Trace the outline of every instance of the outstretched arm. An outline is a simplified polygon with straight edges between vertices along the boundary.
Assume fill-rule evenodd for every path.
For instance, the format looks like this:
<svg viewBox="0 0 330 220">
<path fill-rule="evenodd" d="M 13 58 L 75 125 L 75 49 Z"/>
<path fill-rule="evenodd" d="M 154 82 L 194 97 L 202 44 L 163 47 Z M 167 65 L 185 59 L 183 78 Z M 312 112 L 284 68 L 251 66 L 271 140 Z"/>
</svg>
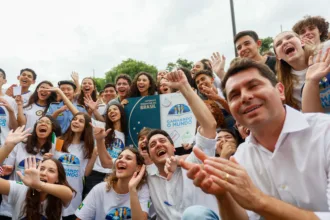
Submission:
<svg viewBox="0 0 330 220">
<path fill-rule="evenodd" d="M 196 118 L 200 125 L 199 133 L 206 138 L 213 139 L 216 137 L 216 122 L 212 114 L 208 108 L 205 104 L 193 90 L 189 84 L 185 75 L 181 70 L 169 73 L 167 75 L 168 82 L 163 82 L 168 86 L 174 89 L 180 90 L 183 95 L 187 101 Z"/>
<path fill-rule="evenodd" d="M 104 128 L 102 128 L 96 127 L 91 124 L 93 127 L 94 132 L 94 136 L 96 140 L 96 142 L 98 153 L 101 163 L 102 167 L 107 168 L 112 168 L 113 164 L 113 160 L 112 158 L 106 149 L 105 142 L 105 138 L 108 134 L 110 131 L 110 129 L 109 128 L 106 132 Z"/>
</svg>

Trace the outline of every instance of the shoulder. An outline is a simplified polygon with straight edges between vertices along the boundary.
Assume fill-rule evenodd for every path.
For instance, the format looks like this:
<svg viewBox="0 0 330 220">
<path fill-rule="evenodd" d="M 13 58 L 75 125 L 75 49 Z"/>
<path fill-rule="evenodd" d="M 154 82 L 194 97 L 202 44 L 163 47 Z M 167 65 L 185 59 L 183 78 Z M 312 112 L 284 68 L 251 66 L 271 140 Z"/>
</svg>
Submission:
<svg viewBox="0 0 330 220">
<path fill-rule="evenodd" d="M 60 102 L 53 102 L 51 103 L 50 104 L 51 107 L 53 104 L 53 106 L 60 105 Z"/>
</svg>

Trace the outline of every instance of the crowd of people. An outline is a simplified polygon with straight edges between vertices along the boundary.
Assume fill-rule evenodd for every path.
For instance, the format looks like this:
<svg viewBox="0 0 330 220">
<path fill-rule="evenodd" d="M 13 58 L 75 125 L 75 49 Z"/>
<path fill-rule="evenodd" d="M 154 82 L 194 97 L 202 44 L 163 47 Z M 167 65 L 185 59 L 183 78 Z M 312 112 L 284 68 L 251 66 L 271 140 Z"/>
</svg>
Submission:
<svg viewBox="0 0 330 220">
<path fill-rule="evenodd" d="M 286 31 L 274 36 L 274 52 L 260 53 L 261 41 L 255 31 L 249 30 L 239 32 L 233 39 L 239 56 L 231 61 L 229 69 L 225 70 L 226 57 L 217 52 L 213 53 L 210 58 L 196 61 L 192 69 L 180 67 L 172 71 L 159 71 L 155 79 L 147 72 L 137 72 L 133 79 L 125 73 L 118 75 L 115 81 L 105 85 L 102 91 L 97 91 L 94 79 L 88 76 L 80 82 L 78 73 L 73 72 L 70 80 L 59 81 L 57 86 L 46 80 L 39 81 L 34 91 L 30 90 L 32 84 L 37 83 L 37 75 L 32 68 L 21 69 L 17 83 L 4 90 L 3 85 L 7 83 L 5 70 L 0 69 L 0 192 L 2 196 L 0 208 L 0 219 L 47 219 L 51 220 L 102 219 L 190 219 L 221 219 L 225 220 L 270 219 L 279 220 L 330 219 L 330 116 L 330 59 L 329 22 L 321 16 L 306 16 L 293 25 L 292 31 Z M 172 138 L 167 132 L 158 128 L 143 128 L 138 135 L 138 147 L 128 147 L 124 144 L 128 129 L 125 108 L 131 97 L 139 97 L 181 92 L 198 122 L 194 141 L 175 148 Z"/>
</svg>

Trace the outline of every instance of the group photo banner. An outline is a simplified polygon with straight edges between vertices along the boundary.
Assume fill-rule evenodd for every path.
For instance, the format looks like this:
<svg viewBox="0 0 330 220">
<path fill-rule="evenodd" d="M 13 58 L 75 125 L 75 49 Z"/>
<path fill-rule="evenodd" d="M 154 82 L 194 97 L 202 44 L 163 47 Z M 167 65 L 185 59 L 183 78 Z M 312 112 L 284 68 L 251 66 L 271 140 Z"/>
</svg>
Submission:
<svg viewBox="0 0 330 220">
<path fill-rule="evenodd" d="M 132 145 L 136 148 L 138 145 L 138 132 L 145 127 L 153 129 L 161 129 L 166 131 L 172 139 L 175 147 L 181 147 L 183 143 L 192 143 L 196 129 L 196 119 L 189 106 L 186 100 L 181 93 L 169 93 L 171 94 L 166 94 L 133 98 L 128 98 L 128 103 L 125 107 L 125 111 L 127 118 L 127 123 L 128 133 L 126 136 L 126 146 Z"/>
</svg>

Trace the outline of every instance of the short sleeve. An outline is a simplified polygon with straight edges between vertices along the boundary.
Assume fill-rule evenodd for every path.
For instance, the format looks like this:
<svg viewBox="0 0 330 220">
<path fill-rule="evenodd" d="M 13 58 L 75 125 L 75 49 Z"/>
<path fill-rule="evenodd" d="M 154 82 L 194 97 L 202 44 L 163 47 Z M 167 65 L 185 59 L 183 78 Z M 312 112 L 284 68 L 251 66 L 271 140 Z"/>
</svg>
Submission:
<svg viewBox="0 0 330 220">
<path fill-rule="evenodd" d="M 50 104 L 50 105 L 46 113 L 46 115 L 52 115 L 53 114 L 55 109 L 55 105 L 54 104 Z"/>
<path fill-rule="evenodd" d="M 9 181 L 10 183 L 10 190 L 8 196 L 8 203 L 12 205 L 16 204 L 20 202 L 20 196 L 24 196 L 25 197 L 27 189 L 28 189 L 22 182 L 14 181 Z"/>
<path fill-rule="evenodd" d="M 100 191 L 102 183 L 98 185 L 97 185 L 89 192 L 87 196 L 82 202 L 76 211 L 75 214 L 78 218 L 85 220 L 91 220 L 95 218 L 96 214 L 96 208 L 97 210 L 96 204 L 96 200 L 99 199 L 100 199 L 101 195 L 98 195 Z"/>
<path fill-rule="evenodd" d="M 17 144 L 5 160 L 4 163 L 6 165 L 8 165 L 15 166 L 15 164 L 17 153 L 19 147 L 21 147 L 21 144 Z"/>
<path fill-rule="evenodd" d="M 150 197 L 148 185 L 146 184 L 144 184 L 141 188 L 141 189 L 138 193 L 138 197 L 141 207 L 142 211 L 146 212 L 147 214 L 149 211 Z"/>
</svg>

